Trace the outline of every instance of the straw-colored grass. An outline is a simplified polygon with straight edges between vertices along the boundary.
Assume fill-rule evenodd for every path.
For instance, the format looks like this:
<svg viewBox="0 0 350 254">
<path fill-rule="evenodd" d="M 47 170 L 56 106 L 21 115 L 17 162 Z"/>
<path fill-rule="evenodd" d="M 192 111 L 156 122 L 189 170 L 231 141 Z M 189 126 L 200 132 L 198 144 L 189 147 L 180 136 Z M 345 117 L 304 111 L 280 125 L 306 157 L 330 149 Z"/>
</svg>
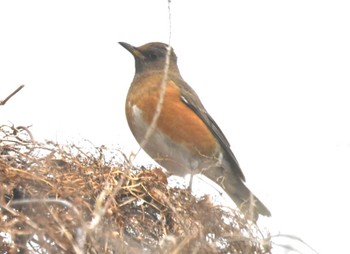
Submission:
<svg viewBox="0 0 350 254">
<path fill-rule="evenodd" d="M 26 127 L 0 126 L 0 253 L 172 253 L 270 253 L 270 244 L 261 234 L 257 226 L 248 220 L 238 211 L 213 205 L 208 197 L 197 199 L 186 189 L 168 187 L 166 175 L 159 168 L 147 169 L 134 167 L 122 152 L 104 147 L 97 148 L 86 142 L 83 147 L 74 144 L 60 145 L 50 141 L 40 143 L 34 141 L 31 133 Z"/>
</svg>

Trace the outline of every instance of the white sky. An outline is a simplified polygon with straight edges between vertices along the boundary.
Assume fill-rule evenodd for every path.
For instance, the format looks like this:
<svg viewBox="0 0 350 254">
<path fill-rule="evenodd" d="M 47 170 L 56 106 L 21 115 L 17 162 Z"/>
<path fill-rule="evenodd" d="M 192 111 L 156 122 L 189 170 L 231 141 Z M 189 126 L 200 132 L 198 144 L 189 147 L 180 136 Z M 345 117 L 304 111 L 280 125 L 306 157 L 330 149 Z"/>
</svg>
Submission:
<svg viewBox="0 0 350 254">
<path fill-rule="evenodd" d="M 172 5 L 172 44 L 179 59 L 179 66 L 183 77 L 198 93 L 207 109 L 227 136 L 247 178 L 247 184 L 271 210 L 273 217 L 266 222 L 272 233 L 292 234 L 301 238 L 320 253 L 344 253 L 348 248 L 349 213 L 350 125 L 349 113 L 350 109 L 350 7 L 348 1 L 298 1 L 174 1 Z M 137 46 L 152 41 L 168 42 L 168 23 L 167 0 L 90 1 L 13 0 L 0 2 L 0 100 L 4 98 L 22 83 L 26 87 L 0 109 L 0 124 L 13 122 L 16 125 L 34 125 L 31 129 L 36 139 L 70 140 L 74 137 L 90 139 L 96 145 L 102 144 L 120 146 L 127 153 L 138 150 L 138 146 L 128 128 L 124 114 L 124 100 L 134 73 L 134 59 L 116 42 L 124 41 Z M 137 163 L 154 163 L 142 155 Z M 304 248 L 302 253 L 311 253 Z"/>
</svg>

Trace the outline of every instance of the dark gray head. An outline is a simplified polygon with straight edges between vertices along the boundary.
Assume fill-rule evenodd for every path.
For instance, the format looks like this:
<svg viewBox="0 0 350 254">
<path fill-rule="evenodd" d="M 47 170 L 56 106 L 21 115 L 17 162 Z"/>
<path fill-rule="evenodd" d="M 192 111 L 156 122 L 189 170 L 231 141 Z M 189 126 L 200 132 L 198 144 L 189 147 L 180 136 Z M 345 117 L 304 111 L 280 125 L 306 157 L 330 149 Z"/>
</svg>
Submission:
<svg viewBox="0 0 350 254">
<path fill-rule="evenodd" d="M 164 70 L 165 66 L 168 49 L 168 45 L 160 42 L 151 42 L 139 47 L 136 47 L 124 42 L 118 42 L 133 55 L 135 59 L 135 63 L 136 73 L 140 73 L 146 71 L 152 70 L 153 71 L 160 71 Z M 175 54 L 173 49 L 171 47 L 169 62 L 169 72 L 178 72 L 177 61 L 177 57 Z"/>
</svg>

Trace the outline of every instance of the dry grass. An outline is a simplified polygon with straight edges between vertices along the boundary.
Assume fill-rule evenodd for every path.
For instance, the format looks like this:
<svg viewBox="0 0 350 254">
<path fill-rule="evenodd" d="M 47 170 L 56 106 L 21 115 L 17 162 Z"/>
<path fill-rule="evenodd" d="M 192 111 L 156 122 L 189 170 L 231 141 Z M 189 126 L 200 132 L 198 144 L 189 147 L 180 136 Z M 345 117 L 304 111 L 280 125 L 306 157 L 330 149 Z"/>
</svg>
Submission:
<svg viewBox="0 0 350 254">
<path fill-rule="evenodd" d="M 134 168 L 122 152 L 101 147 L 97 148 L 86 145 L 82 148 L 75 145 L 61 145 L 48 141 L 42 143 L 34 142 L 31 134 L 26 127 L 0 126 L 0 253 L 7 253 L 180 253 L 270 253 L 270 242 L 264 239 L 256 225 L 246 220 L 239 211 L 212 205 L 209 198 L 196 199 L 188 190 L 168 187 L 165 174 L 159 169 Z"/>
</svg>

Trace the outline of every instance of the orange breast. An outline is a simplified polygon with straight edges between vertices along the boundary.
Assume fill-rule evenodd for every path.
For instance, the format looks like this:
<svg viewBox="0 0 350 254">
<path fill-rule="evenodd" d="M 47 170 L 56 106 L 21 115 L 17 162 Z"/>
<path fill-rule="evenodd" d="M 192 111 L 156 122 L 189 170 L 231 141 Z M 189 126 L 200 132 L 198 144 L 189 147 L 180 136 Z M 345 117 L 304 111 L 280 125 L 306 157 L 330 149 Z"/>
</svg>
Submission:
<svg viewBox="0 0 350 254">
<path fill-rule="evenodd" d="M 163 105 L 157 123 L 157 127 L 167 136 L 176 143 L 184 145 L 190 151 L 194 154 L 211 157 L 215 153 L 217 146 L 216 140 L 209 129 L 195 113 L 185 104 L 181 100 L 180 90 L 173 81 L 169 80 L 166 86 Z M 143 112 L 143 119 L 147 124 L 151 123 L 159 102 L 160 94 L 160 87 L 162 78 L 161 74 L 160 76 L 145 78 L 140 81 L 134 81 L 134 85 L 130 88 L 127 100 L 126 108 L 129 126 L 133 119 L 130 119 L 130 111 L 132 106 L 135 106 Z"/>
</svg>

